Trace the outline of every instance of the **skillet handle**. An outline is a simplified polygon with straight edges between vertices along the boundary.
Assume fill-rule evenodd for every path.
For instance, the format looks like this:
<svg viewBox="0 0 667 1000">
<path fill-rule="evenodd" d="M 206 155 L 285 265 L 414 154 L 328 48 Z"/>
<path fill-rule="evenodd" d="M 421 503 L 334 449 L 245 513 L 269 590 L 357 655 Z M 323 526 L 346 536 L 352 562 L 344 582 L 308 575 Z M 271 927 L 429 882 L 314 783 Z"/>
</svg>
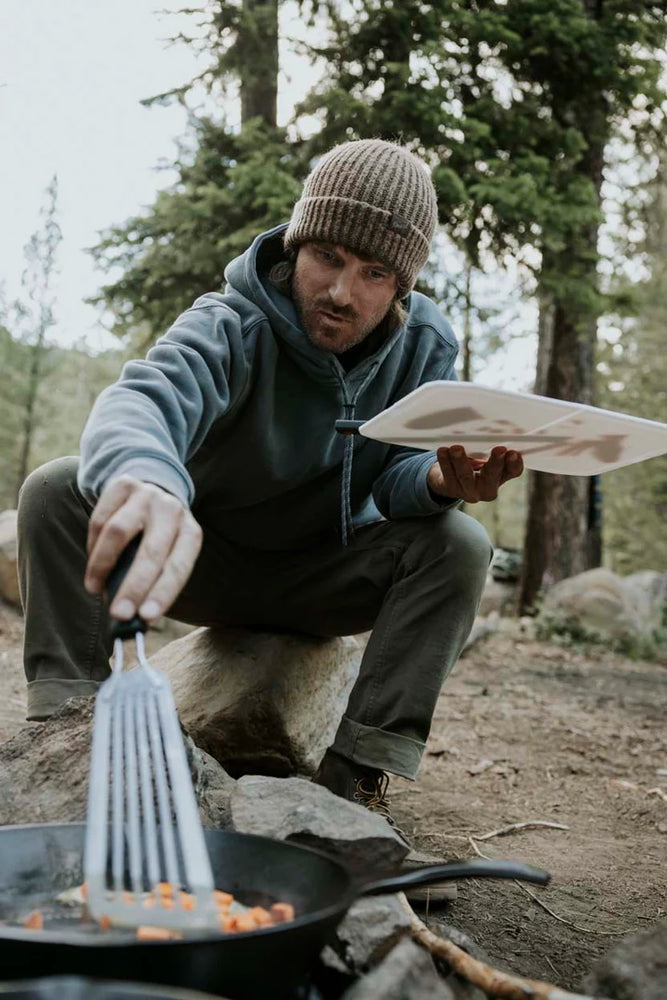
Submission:
<svg viewBox="0 0 667 1000">
<path fill-rule="evenodd" d="M 360 896 L 388 894 L 401 891 L 415 886 L 426 885 L 442 881 L 473 877 L 514 879 L 546 885 L 550 880 L 550 873 L 522 863 L 503 860 L 472 859 L 467 861 L 456 861 L 438 865 L 427 866 L 413 871 L 363 884 L 357 889 Z"/>
<path fill-rule="evenodd" d="M 131 540 L 121 554 L 114 568 L 110 571 L 107 581 L 107 592 L 109 603 L 111 603 L 121 586 L 133 562 L 142 539 L 142 533 Z M 130 620 L 122 620 L 111 619 L 110 626 L 110 633 L 113 640 L 119 638 L 123 639 L 132 638 L 139 632 L 146 632 L 148 624 L 137 614 Z"/>
</svg>

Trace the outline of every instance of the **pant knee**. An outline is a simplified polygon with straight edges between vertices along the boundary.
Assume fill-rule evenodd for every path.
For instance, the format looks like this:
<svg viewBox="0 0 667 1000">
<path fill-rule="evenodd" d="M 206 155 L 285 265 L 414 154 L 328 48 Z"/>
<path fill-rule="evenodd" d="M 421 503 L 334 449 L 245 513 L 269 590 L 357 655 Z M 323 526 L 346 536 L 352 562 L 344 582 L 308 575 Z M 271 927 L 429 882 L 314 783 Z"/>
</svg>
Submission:
<svg viewBox="0 0 667 1000">
<path fill-rule="evenodd" d="M 422 539 L 424 554 L 428 553 L 430 557 L 441 556 L 462 575 L 485 577 L 493 554 L 493 548 L 485 528 L 479 521 L 455 509 L 446 512 L 442 516 L 431 518 Z"/>
<path fill-rule="evenodd" d="M 21 487 L 18 500 L 18 532 L 28 529 L 36 522 L 48 522 L 51 516 L 55 515 L 62 504 L 72 493 L 75 488 L 79 461 L 77 457 L 70 456 L 53 460 L 39 467 L 28 476 Z"/>
</svg>

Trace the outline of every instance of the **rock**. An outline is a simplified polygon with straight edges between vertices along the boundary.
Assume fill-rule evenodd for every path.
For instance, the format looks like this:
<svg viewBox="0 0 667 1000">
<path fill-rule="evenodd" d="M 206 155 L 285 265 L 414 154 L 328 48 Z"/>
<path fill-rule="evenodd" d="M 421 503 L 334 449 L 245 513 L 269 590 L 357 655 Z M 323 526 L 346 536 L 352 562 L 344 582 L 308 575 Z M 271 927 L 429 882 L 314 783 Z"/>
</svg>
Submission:
<svg viewBox="0 0 667 1000">
<path fill-rule="evenodd" d="M 352 985 L 343 995 L 342 1000 L 453 1000 L 452 992 L 439 977 L 429 953 L 415 944 L 412 940 L 403 940 L 395 947 L 378 967 Z"/>
<path fill-rule="evenodd" d="M 17 511 L 9 509 L 0 513 L 0 597 L 13 605 L 20 606 L 20 600 L 17 565 Z"/>
<path fill-rule="evenodd" d="M 495 580 L 489 573 L 482 595 L 478 611 L 478 616 L 485 617 L 494 612 L 502 616 L 513 616 L 516 610 L 518 586 L 516 582 Z"/>
<path fill-rule="evenodd" d="M 497 616 L 495 612 L 490 617 L 486 619 L 479 617 L 475 618 L 471 631 L 462 648 L 462 652 L 467 650 L 475 643 L 496 631 L 498 627 Z"/>
<path fill-rule="evenodd" d="M 24 727 L 11 739 L 0 746 L 0 824 L 75 822 L 85 820 L 94 698 L 75 698 L 67 701 L 47 722 Z M 229 818 L 229 802 L 234 781 L 210 756 L 199 751 L 190 741 L 188 752 L 203 825 L 210 827 L 224 826 Z"/>
<path fill-rule="evenodd" d="M 539 619 L 550 615 L 566 621 L 588 633 L 598 633 L 616 640 L 625 640 L 643 636 L 649 638 L 660 623 L 662 609 L 660 600 L 649 596 L 653 587 L 659 592 L 657 581 L 659 574 L 636 574 L 625 579 L 605 568 L 596 568 L 556 583 L 545 593 Z"/>
<path fill-rule="evenodd" d="M 352 905 L 344 919 L 337 928 L 336 935 L 332 948 L 347 969 L 354 974 L 361 975 L 379 963 L 402 938 L 410 935 L 410 920 L 396 895 L 362 898 Z"/>
<path fill-rule="evenodd" d="M 201 628 L 162 648 L 150 661 L 168 673 L 182 722 L 195 741 L 235 776 L 248 773 L 284 776 L 295 773 L 312 774 L 334 736 L 359 668 L 363 646 L 353 637 L 328 639 L 291 635 L 275 635 L 237 628 L 225 630 Z"/>
<path fill-rule="evenodd" d="M 667 920 L 663 920 L 638 935 L 625 938 L 613 946 L 611 950 L 596 963 L 582 986 L 587 992 L 614 1000 L 664 1000 L 667 995 Z"/>
<path fill-rule="evenodd" d="M 340 798 L 324 787 L 299 778 L 282 779 L 263 776 L 243 776 L 236 784 L 231 799 L 232 826 L 239 832 L 262 835 L 281 840 L 291 840 L 320 849 L 342 861 L 354 873 L 365 879 L 396 870 L 408 851 L 408 846 L 383 818 L 360 805 Z"/>
</svg>

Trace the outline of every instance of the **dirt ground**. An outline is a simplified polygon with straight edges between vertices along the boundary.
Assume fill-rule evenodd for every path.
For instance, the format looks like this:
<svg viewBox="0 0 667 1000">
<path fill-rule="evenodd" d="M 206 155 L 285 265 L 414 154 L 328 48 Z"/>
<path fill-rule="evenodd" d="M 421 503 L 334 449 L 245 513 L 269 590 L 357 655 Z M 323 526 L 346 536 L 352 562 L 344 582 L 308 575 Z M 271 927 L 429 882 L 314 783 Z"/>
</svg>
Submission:
<svg viewBox="0 0 667 1000">
<path fill-rule="evenodd" d="M 498 631 L 472 646 L 461 659 L 440 698 L 427 754 L 417 783 L 392 779 L 391 794 L 396 817 L 418 847 L 450 857 L 472 857 L 476 849 L 488 857 L 521 860 L 547 869 L 553 874 L 550 887 L 530 889 L 553 913 L 548 913 L 514 882 L 460 882 L 458 898 L 442 916 L 476 941 L 497 967 L 575 990 L 596 959 L 622 936 L 644 930 L 667 913 L 667 667 L 656 663 L 634 662 L 600 649 L 582 652 L 536 641 L 515 622 L 505 620 Z M 0 602 L 0 741 L 9 738 L 24 722 L 24 684 L 21 667 L 22 622 L 18 615 Z M 471 840 L 511 824 L 535 822 L 564 825 L 567 829 L 542 826 L 482 840 Z M 169 637 L 152 634 L 153 646 Z"/>
</svg>

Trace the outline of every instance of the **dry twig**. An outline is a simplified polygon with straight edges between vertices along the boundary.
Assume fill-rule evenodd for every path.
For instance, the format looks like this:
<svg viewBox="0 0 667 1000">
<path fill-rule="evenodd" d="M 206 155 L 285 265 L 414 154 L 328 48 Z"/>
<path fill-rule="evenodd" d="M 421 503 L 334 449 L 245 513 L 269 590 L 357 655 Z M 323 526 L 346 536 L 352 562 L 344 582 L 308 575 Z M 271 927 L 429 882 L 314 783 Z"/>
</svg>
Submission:
<svg viewBox="0 0 667 1000">
<path fill-rule="evenodd" d="M 471 838 L 477 841 L 485 841 L 498 836 L 502 836 L 527 829 L 542 828 L 548 828 L 562 830 L 569 830 L 568 825 L 545 821 L 535 820 L 516 823 L 498 829 L 482 835 L 471 835 Z"/>
<path fill-rule="evenodd" d="M 435 956 L 446 961 L 454 972 L 481 989 L 488 995 L 503 1000 L 594 1000 L 587 995 L 570 993 L 546 982 L 525 979 L 516 975 L 504 973 L 474 958 L 452 942 L 432 932 L 413 911 L 404 894 L 400 894 L 401 903 L 409 916 L 413 938 Z"/>
<path fill-rule="evenodd" d="M 580 932 L 598 936 L 606 936 L 615 937 L 634 933 L 636 929 L 629 929 L 617 931 L 602 931 L 584 927 L 558 915 L 552 910 L 536 895 L 518 880 L 513 879 L 514 884 L 524 892 L 552 917 L 558 921 Z M 488 860 L 495 860 L 481 852 L 475 843 L 474 839 L 470 837 L 469 842 L 475 853 L 481 858 Z"/>
</svg>

